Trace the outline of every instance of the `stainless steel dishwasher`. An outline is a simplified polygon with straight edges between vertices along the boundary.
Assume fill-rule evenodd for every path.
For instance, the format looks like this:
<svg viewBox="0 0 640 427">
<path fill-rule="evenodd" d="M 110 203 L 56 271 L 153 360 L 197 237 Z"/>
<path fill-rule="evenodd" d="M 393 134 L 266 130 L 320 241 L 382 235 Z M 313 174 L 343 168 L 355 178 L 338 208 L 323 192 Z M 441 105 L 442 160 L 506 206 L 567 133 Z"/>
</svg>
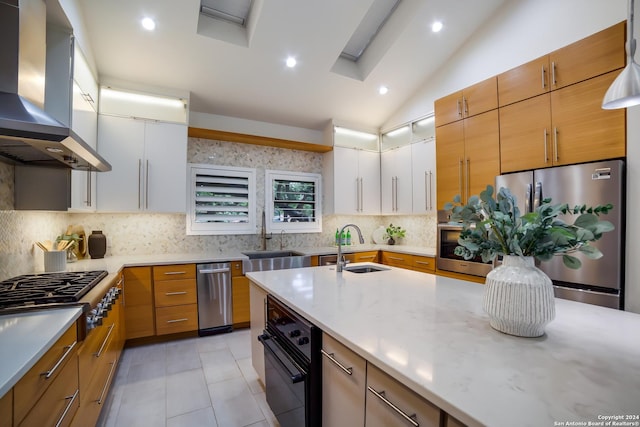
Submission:
<svg viewBox="0 0 640 427">
<path fill-rule="evenodd" d="M 199 334 L 200 336 L 232 331 L 232 287 L 230 267 L 230 263 L 197 264 L 197 287 Z"/>
</svg>

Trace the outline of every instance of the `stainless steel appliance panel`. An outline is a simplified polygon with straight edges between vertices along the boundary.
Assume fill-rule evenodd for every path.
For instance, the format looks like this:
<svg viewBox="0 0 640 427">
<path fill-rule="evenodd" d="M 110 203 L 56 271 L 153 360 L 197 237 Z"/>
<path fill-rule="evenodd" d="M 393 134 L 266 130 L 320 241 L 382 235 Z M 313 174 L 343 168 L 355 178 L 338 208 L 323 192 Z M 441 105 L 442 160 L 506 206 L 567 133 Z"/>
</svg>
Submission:
<svg viewBox="0 0 640 427">
<path fill-rule="evenodd" d="M 198 308 L 199 335 L 207 335 L 222 332 L 230 332 L 232 329 L 232 287 L 230 267 L 230 263 L 197 264 L 197 286 Z"/>
<path fill-rule="evenodd" d="M 436 264 L 438 269 L 441 270 L 484 277 L 493 269 L 493 263 L 483 263 L 480 256 L 470 260 L 465 260 L 454 253 L 455 249 L 458 245 L 458 240 L 463 228 L 462 223 L 445 223 L 437 225 L 437 253 Z"/>
</svg>

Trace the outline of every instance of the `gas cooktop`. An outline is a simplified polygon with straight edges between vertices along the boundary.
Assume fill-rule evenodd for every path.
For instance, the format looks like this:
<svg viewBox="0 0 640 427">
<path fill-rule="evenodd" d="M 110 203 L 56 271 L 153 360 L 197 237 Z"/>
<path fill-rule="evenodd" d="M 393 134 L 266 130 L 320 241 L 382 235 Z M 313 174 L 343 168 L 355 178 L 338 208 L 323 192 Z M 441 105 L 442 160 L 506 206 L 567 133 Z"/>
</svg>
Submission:
<svg viewBox="0 0 640 427">
<path fill-rule="evenodd" d="M 55 303 L 77 302 L 92 288 L 100 282 L 109 273 L 101 271 L 71 272 L 45 273 L 19 276 L 0 282 L 0 308 L 28 306 Z"/>
</svg>

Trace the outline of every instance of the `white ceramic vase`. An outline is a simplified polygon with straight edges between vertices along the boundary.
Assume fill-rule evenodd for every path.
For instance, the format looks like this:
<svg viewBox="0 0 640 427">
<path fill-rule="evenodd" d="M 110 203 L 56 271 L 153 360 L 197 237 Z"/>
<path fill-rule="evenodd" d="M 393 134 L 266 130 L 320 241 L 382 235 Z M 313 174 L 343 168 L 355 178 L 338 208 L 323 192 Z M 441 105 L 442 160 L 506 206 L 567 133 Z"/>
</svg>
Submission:
<svg viewBox="0 0 640 427">
<path fill-rule="evenodd" d="M 508 256 L 503 257 L 502 265 L 494 269 L 487 275 L 483 306 L 490 318 L 490 326 L 499 331 L 512 335 L 523 337 L 538 337 L 544 334 L 544 327 L 555 318 L 555 302 L 552 282 L 546 274 L 535 266 L 534 257 Z"/>
</svg>

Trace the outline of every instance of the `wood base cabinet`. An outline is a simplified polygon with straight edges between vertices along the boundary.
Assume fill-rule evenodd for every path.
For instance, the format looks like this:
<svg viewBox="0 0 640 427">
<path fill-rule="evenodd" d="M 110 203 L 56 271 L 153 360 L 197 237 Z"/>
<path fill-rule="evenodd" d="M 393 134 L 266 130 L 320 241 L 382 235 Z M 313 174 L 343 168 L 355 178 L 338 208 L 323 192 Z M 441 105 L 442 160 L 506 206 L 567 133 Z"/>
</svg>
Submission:
<svg viewBox="0 0 640 427">
<path fill-rule="evenodd" d="M 435 258 L 433 257 L 408 254 L 386 251 L 382 251 L 381 259 L 383 264 L 427 273 L 435 273 Z"/>
<path fill-rule="evenodd" d="M 366 375 L 366 360 L 361 357 L 328 335 L 323 334 L 322 349 L 322 403 L 323 425 L 332 426 L 364 426 Z"/>
<path fill-rule="evenodd" d="M 197 293 L 196 286 L 196 269 L 195 264 L 185 264 L 183 265 L 166 265 L 153 267 L 155 312 L 156 334 L 161 335 L 183 332 L 194 331 L 198 329 Z"/>
<path fill-rule="evenodd" d="M 404 427 L 412 425 L 423 427 L 440 427 L 441 410 L 436 406 L 421 397 L 373 365 L 369 363 L 367 367 L 367 385 L 365 427 Z"/>
<path fill-rule="evenodd" d="M 151 271 L 151 267 L 129 267 L 124 269 L 124 300 L 126 331 L 126 339 L 131 339 L 151 336 L 155 335 L 155 320 L 153 287 Z"/>
<path fill-rule="evenodd" d="M 232 277 L 232 320 L 234 327 L 246 327 L 250 322 L 250 303 L 249 280 L 246 276 L 238 276 L 236 277 Z"/>
<path fill-rule="evenodd" d="M 5 395 L 0 398 L 0 427 L 12 427 L 13 423 L 13 389 L 10 389 Z"/>
</svg>

